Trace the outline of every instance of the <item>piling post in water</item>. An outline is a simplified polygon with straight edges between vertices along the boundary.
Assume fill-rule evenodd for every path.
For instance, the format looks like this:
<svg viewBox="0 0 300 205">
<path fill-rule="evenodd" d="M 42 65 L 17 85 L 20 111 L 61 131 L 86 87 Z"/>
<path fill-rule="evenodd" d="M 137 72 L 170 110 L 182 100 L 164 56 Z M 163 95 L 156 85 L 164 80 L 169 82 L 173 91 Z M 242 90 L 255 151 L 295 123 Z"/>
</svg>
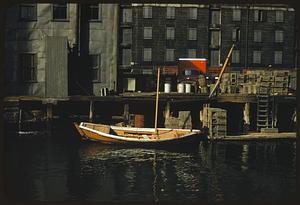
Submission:
<svg viewBox="0 0 300 205">
<path fill-rule="evenodd" d="M 243 131 L 247 131 L 245 132 L 249 131 L 250 123 L 250 104 L 251 103 L 247 102 L 244 104 L 243 113 L 243 121 L 244 119 Z"/>
<path fill-rule="evenodd" d="M 90 100 L 89 115 L 89 121 L 92 122 L 93 121 L 94 111 L 94 105 L 93 100 Z"/>
<path fill-rule="evenodd" d="M 124 112 L 123 110 L 124 124 L 127 125 L 128 125 L 129 121 L 129 104 L 127 103 L 125 104 L 124 105 Z"/>
<path fill-rule="evenodd" d="M 51 121 L 53 118 L 53 105 L 51 103 L 47 103 L 46 106 L 46 111 L 47 121 Z"/>
<path fill-rule="evenodd" d="M 19 104 L 19 109 L 18 124 L 18 131 L 21 132 L 22 130 L 22 111 L 23 113 L 22 109 L 22 107 L 21 109 Z"/>
</svg>

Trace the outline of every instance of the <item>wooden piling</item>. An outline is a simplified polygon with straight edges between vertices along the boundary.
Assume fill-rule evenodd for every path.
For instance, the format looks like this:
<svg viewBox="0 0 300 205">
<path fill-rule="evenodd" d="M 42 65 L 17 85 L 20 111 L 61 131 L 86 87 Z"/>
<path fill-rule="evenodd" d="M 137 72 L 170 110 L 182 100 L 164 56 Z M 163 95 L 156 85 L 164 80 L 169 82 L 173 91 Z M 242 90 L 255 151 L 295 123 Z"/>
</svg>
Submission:
<svg viewBox="0 0 300 205">
<path fill-rule="evenodd" d="M 244 104 L 243 113 L 244 127 L 243 126 L 244 131 L 248 131 L 250 126 L 250 103 L 248 102 Z"/>
<path fill-rule="evenodd" d="M 22 111 L 23 113 L 22 108 L 19 107 L 19 114 L 18 119 L 19 117 L 18 122 L 18 130 L 19 132 L 22 131 Z"/>
<path fill-rule="evenodd" d="M 92 122 L 93 122 L 94 110 L 94 105 L 93 100 L 90 100 L 89 113 L 89 121 Z"/>
<path fill-rule="evenodd" d="M 129 104 L 127 103 L 125 104 L 124 105 L 124 112 L 123 110 L 124 124 L 127 125 L 128 125 L 129 121 Z"/>
<path fill-rule="evenodd" d="M 46 111 L 47 121 L 51 121 L 53 118 L 53 105 L 51 103 L 47 103 L 46 106 Z"/>
</svg>

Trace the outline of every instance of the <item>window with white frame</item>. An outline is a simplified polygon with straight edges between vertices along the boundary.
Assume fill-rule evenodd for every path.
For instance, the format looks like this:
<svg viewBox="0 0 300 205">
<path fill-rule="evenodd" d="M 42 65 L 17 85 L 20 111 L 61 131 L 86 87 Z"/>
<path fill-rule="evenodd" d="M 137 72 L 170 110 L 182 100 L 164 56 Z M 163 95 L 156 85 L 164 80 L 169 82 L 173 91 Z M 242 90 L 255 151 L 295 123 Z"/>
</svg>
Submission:
<svg viewBox="0 0 300 205">
<path fill-rule="evenodd" d="M 276 11 L 275 14 L 275 22 L 283 22 L 284 20 L 284 11 Z"/>
<path fill-rule="evenodd" d="M 23 82 L 35 82 L 37 79 L 37 55 L 34 53 L 22 53 L 19 55 L 20 59 L 20 65 L 21 69 L 20 69 L 22 73 L 21 77 Z"/>
<path fill-rule="evenodd" d="M 144 27 L 144 39 L 152 39 L 152 27 Z"/>
<path fill-rule="evenodd" d="M 130 48 L 123 48 L 122 51 L 122 65 L 128 66 L 128 64 L 129 66 L 132 60 L 132 53 Z"/>
<path fill-rule="evenodd" d="M 283 42 L 284 35 L 283 37 L 284 34 L 282 30 L 276 30 L 275 33 L 275 41 L 276 43 L 280 43 Z"/>
<path fill-rule="evenodd" d="M 29 4 L 22 4 L 19 6 L 20 12 L 20 20 L 25 21 L 33 21 L 37 20 L 37 4 L 35 3 L 31 4 L 27 3 Z"/>
<path fill-rule="evenodd" d="M 143 7 L 143 18 L 152 18 L 152 7 L 150 6 L 147 6 Z"/>
<path fill-rule="evenodd" d="M 236 28 L 232 29 L 232 41 L 238 41 L 236 40 L 240 39 L 240 29 L 239 28 Z"/>
<path fill-rule="evenodd" d="M 189 8 L 189 15 L 188 13 L 189 19 L 195 20 L 196 18 L 197 20 L 197 13 L 198 9 L 196 8 Z"/>
<path fill-rule="evenodd" d="M 124 8 L 122 11 L 122 22 L 125 23 L 131 23 L 132 21 L 132 9 L 130 8 Z"/>
<path fill-rule="evenodd" d="M 53 20 L 67 20 L 68 18 L 68 10 L 67 3 L 63 3 L 65 4 L 53 4 Z"/>
<path fill-rule="evenodd" d="M 101 55 L 99 54 L 94 54 L 90 55 L 90 60 L 91 72 L 92 70 L 91 75 L 93 76 L 91 76 L 93 81 L 101 81 Z"/>
<path fill-rule="evenodd" d="M 174 49 L 166 49 L 166 57 L 165 58 L 166 62 L 170 62 L 174 61 Z"/>
<path fill-rule="evenodd" d="M 196 58 L 196 49 L 188 49 L 188 58 Z"/>
<path fill-rule="evenodd" d="M 240 63 L 240 51 L 238 50 L 233 50 L 232 55 L 232 57 L 231 62 L 234 63 Z"/>
<path fill-rule="evenodd" d="M 253 63 L 256 64 L 260 64 L 261 62 L 261 51 L 253 51 Z"/>
<path fill-rule="evenodd" d="M 233 19 L 231 20 L 236 21 L 241 21 L 241 10 L 239 9 L 233 9 Z"/>
<path fill-rule="evenodd" d="M 145 62 L 149 62 L 152 61 L 152 48 L 144 48 L 143 53 L 143 59 Z"/>
<path fill-rule="evenodd" d="M 211 50 L 210 53 L 210 66 L 216 66 L 216 67 L 220 66 L 220 51 L 218 50 Z"/>
<path fill-rule="evenodd" d="M 166 18 L 169 19 L 175 19 L 175 7 L 166 7 L 167 11 L 167 13 Z"/>
<path fill-rule="evenodd" d="M 283 54 L 283 52 L 281 51 L 275 51 L 274 54 L 274 63 L 277 64 L 282 64 Z"/>
<path fill-rule="evenodd" d="M 197 40 L 197 28 L 188 28 L 188 40 Z"/>
<path fill-rule="evenodd" d="M 212 10 L 211 13 L 211 24 L 218 24 L 216 25 L 221 24 L 220 11 L 216 10 Z"/>
<path fill-rule="evenodd" d="M 167 27 L 166 30 L 166 39 L 171 40 L 173 40 L 175 37 L 175 28 L 173 27 Z"/>
<path fill-rule="evenodd" d="M 254 21 L 256 22 L 260 22 L 264 21 L 266 15 L 265 11 L 259 10 L 254 10 Z"/>
<path fill-rule="evenodd" d="M 122 31 L 122 43 L 123 45 L 127 45 L 132 43 L 132 29 L 130 28 L 123 28 Z"/>
<path fill-rule="evenodd" d="M 261 30 L 254 30 L 254 40 L 253 38 L 254 42 L 262 42 L 262 34 Z"/>
<path fill-rule="evenodd" d="M 214 31 L 216 30 L 212 31 L 211 32 L 211 46 L 216 47 L 216 46 L 220 46 L 220 31 Z"/>
</svg>

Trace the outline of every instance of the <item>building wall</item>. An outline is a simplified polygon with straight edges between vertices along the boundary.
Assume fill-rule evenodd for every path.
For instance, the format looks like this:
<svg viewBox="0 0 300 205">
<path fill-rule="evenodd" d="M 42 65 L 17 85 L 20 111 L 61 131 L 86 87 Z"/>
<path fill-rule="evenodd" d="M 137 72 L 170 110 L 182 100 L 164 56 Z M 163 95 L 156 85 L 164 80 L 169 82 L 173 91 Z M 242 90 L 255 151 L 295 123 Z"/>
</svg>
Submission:
<svg viewBox="0 0 300 205">
<path fill-rule="evenodd" d="M 52 4 L 41 3 L 37 5 L 37 16 L 36 21 L 20 21 L 19 16 L 19 5 L 15 5 L 7 9 L 6 15 L 5 36 L 5 69 L 6 95 L 22 95 L 45 96 L 45 63 L 47 59 L 45 57 L 45 36 L 60 36 L 67 37 L 68 41 L 68 47 L 72 48 L 76 42 L 77 34 L 76 27 L 78 15 L 77 14 L 77 4 L 73 3 L 68 3 L 68 19 L 63 21 L 54 21 L 52 17 Z M 89 32 L 90 36 L 88 49 L 90 54 L 102 52 L 101 67 L 105 81 L 103 82 L 92 83 L 92 94 L 100 95 L 99 89 L 105 87 L 114 91 L 116 80 L 117 54 L 118 6 L 114 4 L 104 4 L 102 8 L 102 21 L 96 22 L 86 22 L 90 28 Z M 25 83 L 20 80 L 20 69 L 19 54 L 24 52 L 37 53 L 37 78 L 36 82 L 30 83 Z"/>
</svg>

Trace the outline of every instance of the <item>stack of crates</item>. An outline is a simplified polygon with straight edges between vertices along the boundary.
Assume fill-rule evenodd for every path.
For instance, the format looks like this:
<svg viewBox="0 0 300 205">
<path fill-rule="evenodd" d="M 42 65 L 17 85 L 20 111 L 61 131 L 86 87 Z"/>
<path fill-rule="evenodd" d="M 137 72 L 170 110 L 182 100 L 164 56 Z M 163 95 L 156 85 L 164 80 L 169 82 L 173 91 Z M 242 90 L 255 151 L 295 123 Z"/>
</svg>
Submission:
<svg viewBox="0 0 300 205">
<path fill-rule="evenodd" d="M 270 71 L 265 71 L 264 75 L 262 75 L 257 79 L 258 81 L 258 88 L 257 92 L 258 94 L 269 95 L 272 87 L 274 86 L 274 77 Z"/>
<path fill-rule="evenodd" d="M 287 70 L 275 70 L 277 71 L 273 71 L 274 80 L 274 84 L 272 88 L 271 94 L 276 95 L 287 95 L 288 93 L 289 74 L 289 71 Z"/>
<path fill-rule="evenodd" d="M 230 85 L 230 74 L 228 73 L 224 73 L 221 80 L 220 85 L 220 92 L 223 93 L 228 93 L 228 88 Z"/>
<path fill-rule="evenodd" d="M 223 109 L 217 108 L 204 107 L 203 112 L 203 127 L 207 127 L 208 129 L 208 135 L 210 139 L 218 139 L 226 137 L 227 133 L 227 111 Z"/>
</svg>

